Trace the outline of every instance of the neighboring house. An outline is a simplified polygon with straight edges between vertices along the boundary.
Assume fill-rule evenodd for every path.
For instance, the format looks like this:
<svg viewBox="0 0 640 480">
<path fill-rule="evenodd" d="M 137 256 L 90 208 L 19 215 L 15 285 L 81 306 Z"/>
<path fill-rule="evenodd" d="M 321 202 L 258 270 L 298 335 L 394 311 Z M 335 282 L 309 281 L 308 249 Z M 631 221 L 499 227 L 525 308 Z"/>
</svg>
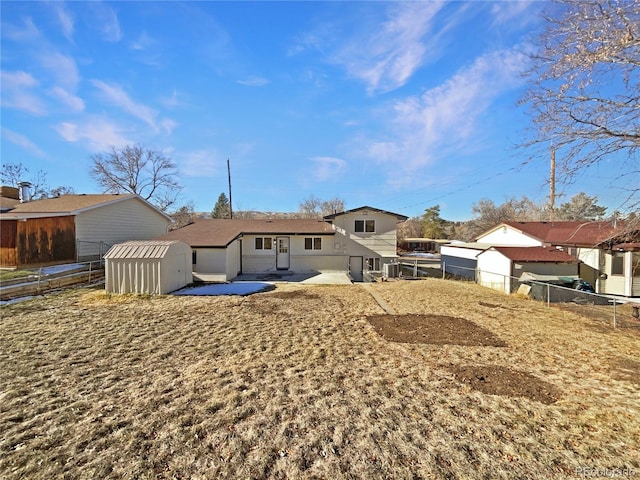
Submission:
<svg viewBox="0 0 640 480">
<path fill-rule="evenodd" d="M 2 194 L 0 220 L 0 267 L 21 267 L 46 264 L 81 261 L 96 258 L 105 253 L 111 245 L 128 240 L 149 240 L 167 232 L 171 218 L 136 195 L 130 194 L 94 194 L 64 195 L 53 198 L 23 202 L 11 197 L 14 192 L 3 187 Z"/>
<path fill-rule="evenodd" d="M 478 276 L 477 283 L 487 287 L 510 293 L 516 290 L 518 283 L 513 277 L 519 278 L 523 272 L 546 275 L 563 276 L 578 276 L 578 260 L 565 252 L 554 247 L 515 247 L 493 246 L 484 250 L 477 255 L 477 268 Z"/>
<path fill-rule="evenodd" d="M 640 232 L 636 232 L 629 237 L 621 237 L 624 225 L 620 224 L 615 227 L 611 222 L 599 221 L 562 221 L 560 222 L 504 222 L 477 237 L 475 244 L 464 244 L 464 247 L 453 244 L 444 247 L 442 252 L 443 260 L 452 268 L 458 263 L 464 264 L 469 263 L 469 249 L 476 245 L 476 256 L 478 275 L 481 269 L 490 269 L 487 260 L 480 266 L 479 255 L 490 247 L 508 246 L 517 247 L 553 247 L 569 255 L 579 262 L 577 275 L 595 286 L 597 293 L 631 296 L 640 296 Z M 538 271 L 533 273 L 556 275 L 553 270 L 558 267 L 542 262 L 538 265 Z M 493 267 L 494 273 L 503 273 L 494 271 L 499 267 Z"/>
<path fill-rule="evenodd" d="M 369 207 L 362 207 L 328 216 L 324 220 L 308 219 L 219 219 L 199 220 L 190 225 L 163 235 L 161 239 L 183 241 L 192 247 L 194 278 L 207 281 L 227 281 L 243 273 L 267 273 L 282 271 L 301 273 L 329 271 L 349 271 L 354 280 L 361 281 L 365 272 L 381 272 L 384 264 L 396 259 L 396 223 L 406 220 L 404 216 Z"/>
<path fill-rule="evenodd" d="M 443 239 L 432 239 L 426 238 L 413 237 L 409 238 L 405 238 L 398 242 L 398 247 L 401 251 L 410 252 L 415 252 L 440 253 L 442 246 L 451 243 L 451 240 Z"/>
</svg>

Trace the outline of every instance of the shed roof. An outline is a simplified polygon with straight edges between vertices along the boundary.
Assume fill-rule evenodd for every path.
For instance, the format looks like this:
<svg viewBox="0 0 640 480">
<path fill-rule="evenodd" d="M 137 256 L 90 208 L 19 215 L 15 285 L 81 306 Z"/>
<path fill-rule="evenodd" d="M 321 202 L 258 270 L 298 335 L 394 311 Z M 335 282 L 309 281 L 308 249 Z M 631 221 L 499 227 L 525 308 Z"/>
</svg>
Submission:
<svg viewBox="0 0 640 480">
<path fill-rule="evenodd" d="M 496 246 L 489 249 L 500 252 L 503 255 L 513 261 L 522 262 L 542 262 L 565 263 L 578 263 L 575 258 L 563 251 L 552 247 L 541 247 L 537 246 L 533 247 L 506 247 Z"/>
<path fill-rule="evenodd" d="M 234 240 L 242 235 L 335 235 L 332 225 L 324 221 L 312 219 L 202 219 L 182 228 L 174 230 L 158 238 L 165 240 L 180 240 L 194 247 L 226 247 Z"/>
<path fill-rule="evenodd" d="M 172 247 L 181 245 L 188 247 L 187 245 L 179 241 L 157 240 L 149 241 L 129 241 L 113 245 L 107 252 L 104 257 L 106 259 L 155 259 L 165 258 Z"/>
</svg>

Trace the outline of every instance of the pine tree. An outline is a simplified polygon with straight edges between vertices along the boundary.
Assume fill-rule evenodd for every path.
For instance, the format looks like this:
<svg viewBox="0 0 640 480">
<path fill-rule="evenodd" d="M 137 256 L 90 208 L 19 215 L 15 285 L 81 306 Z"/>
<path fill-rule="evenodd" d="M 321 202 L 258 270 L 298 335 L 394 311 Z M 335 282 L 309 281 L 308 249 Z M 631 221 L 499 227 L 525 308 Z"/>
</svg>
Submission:
<svg viewBox="0 0 640 480">
<path fill-rule="evenodd" d="M 224 192 L 219 195 L 219 196 L 215 205 L 211 213 L 211 217 L 220 219 L 225 218 L 230 218 L 230 205 L 229 201 Z"/>
</svg>

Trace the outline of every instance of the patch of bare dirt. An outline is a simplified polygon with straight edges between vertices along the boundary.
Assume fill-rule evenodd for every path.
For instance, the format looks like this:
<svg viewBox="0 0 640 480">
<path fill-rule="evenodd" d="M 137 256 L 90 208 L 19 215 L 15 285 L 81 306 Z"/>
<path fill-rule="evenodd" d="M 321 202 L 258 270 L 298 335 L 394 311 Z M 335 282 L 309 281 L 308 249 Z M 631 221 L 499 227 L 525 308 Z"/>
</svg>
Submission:
<svg viewBox="0 0 640 480">
<path fill-rule="evenodd" d="M 473 365 L 461 366 L 456 365 L 449 368 L 457 380 L 473 389 L 486 394 L 514 397 L 523 397 L 549 405 L 555 403 L 561 396 L 561 391 L 551 384 L 536 377 L 526 372 L 515 370 L 505 367 L 495 365 L 477 366 Z"/>
<path fill-rule="evenodd" d="M 484 346 L 504 347 L 508 345 L 490 331 L 467 319 L 441 315 L 428 315 L 407 314 L 403 315 L 372 315 L 367 318 L 377 332 L 384 338 L 390 341 L 404 343 L 441 345 Z"/>
<path fill-rule="evenodd" d="M 612 371 L 614 378 L 625 381 L 628 381 L 640 385 L 640 361 L 631 359 L 626 357 L 616 357 L 611 362 Z"/>
</svg>

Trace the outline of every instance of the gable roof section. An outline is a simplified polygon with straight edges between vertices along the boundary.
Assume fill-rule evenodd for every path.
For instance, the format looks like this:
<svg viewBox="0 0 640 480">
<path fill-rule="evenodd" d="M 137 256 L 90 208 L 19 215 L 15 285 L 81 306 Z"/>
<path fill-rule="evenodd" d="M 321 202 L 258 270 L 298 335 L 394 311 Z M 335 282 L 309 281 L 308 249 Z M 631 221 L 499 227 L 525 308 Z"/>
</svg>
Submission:
<svg viewBox="0 0 640 480">
<path fill-rule="evenodd" d="M 7 219 L 39 218 L 44 217 L 77 215 L 83 212 L 108 205 L 132 199 L 137 199 L 170 221 L 170 217 L 140 197 L 134 194 L 70 194 L 57 197 L 21 203 L 17 203 L 11 210 L 0 214 L 0 218 Z"/>
<path fill-rule="evenodd" d="M 496 246 L 489 249 L 497 251 L 512 261 L 527 263 L 542 262 L 565 263 L 577 263 L 576 259 L 567 253 L 552 247 L 504 247 Z"/>
<path fill-rule="evenodd" d="M 226 247 L 234 240 L 243 235 L 268 235 L 273 236 L 280 235 L 284 236 L 291 235 L 334 235 L 335 232 L 330 224 L 321 220 L 307 219 L 203 219 L 182 228 L 174 230 L 160 237 L 163 240 L 180 240 L 194 247 L 207 247 L 222 248 Z"/>
<path fill-rule="evenodd" d="M 111 247 L 104 256 L 105 259 L 157 259 L 164 258 L 174 245 L 184 245 L 178 241 L 151 240 L 153 241 L 129 241 L 117 244 Z M 189 249 L 185 244 L 183 248 Z"/>
<path fill-rule="evenodd" d="M 359 212 L 360 211 L 367 210 L 379 213 L 387 214 L 396 217 L 397 221 L 400 222 L 407 220 L 409 217 L 399 214 L 375 208 L 368 206 L 364 206 L 341 212 L 336 213 L 322 217 L 326 220 L 330 220 L 342 215 Z"/>
<path fill-rule="evenodd" d="M 556 245 L 572 245 L 595 246 L 612 237 L 618 232 L 622 230 L 622 224 L 615 228 L 610 221 L 569 221 L 547 222 L 528 222 L 506 221 L 484 233 L 480 237 L 492 232 L 506 225 L 522 233 L 533 237 L 545 243 Z"/>
</svg>

